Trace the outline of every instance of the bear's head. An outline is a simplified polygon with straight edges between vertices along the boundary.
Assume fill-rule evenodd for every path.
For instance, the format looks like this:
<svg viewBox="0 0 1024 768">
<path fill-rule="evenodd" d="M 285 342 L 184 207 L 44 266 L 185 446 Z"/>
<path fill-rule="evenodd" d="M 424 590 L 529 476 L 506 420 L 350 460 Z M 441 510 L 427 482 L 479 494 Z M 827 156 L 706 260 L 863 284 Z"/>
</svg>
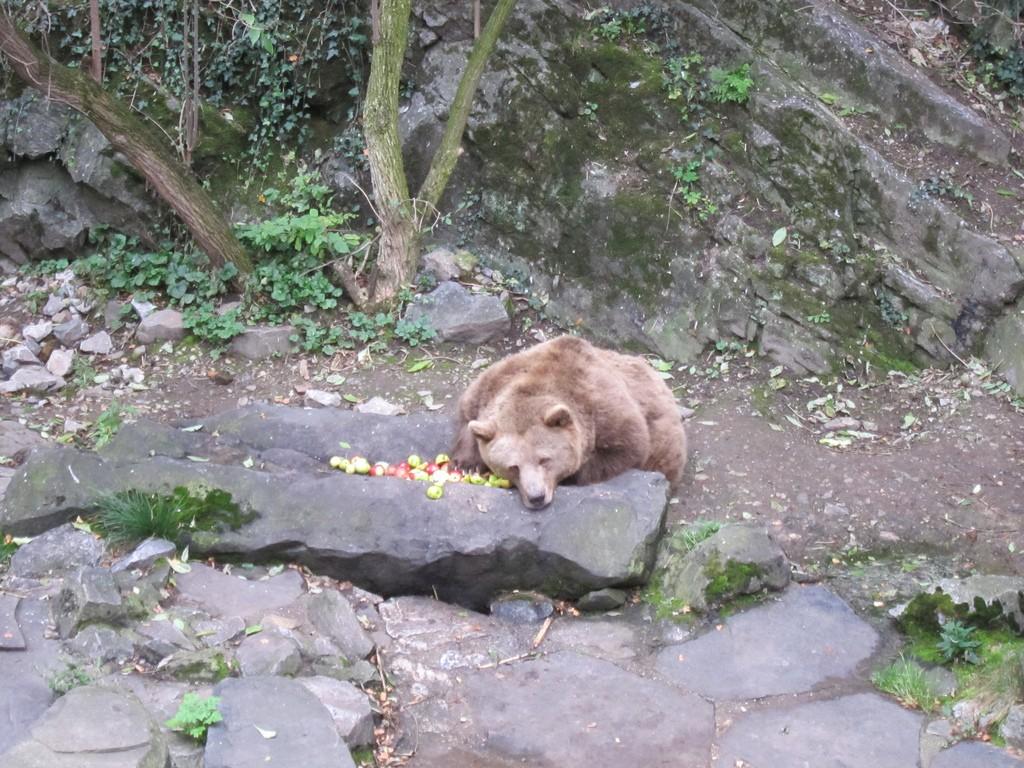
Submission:
<svg viewBox="0 0 1024 768">
<path fill-rule="evenodd" d="M 500 408 L 489 418 L 471 421 L 468 426 L 477 441 L 482 458 L 491 470 L 508 479 L 517 487 L 524 503 L 530 509 L 541 509 L 551 503 L 556 485 L 579 470 L 584 457 L 584 437 L 578 418 L 567 404 L 551 398 L 536 398 L 531 401 L 512 403 L 510 407 Z"/>
</svg>

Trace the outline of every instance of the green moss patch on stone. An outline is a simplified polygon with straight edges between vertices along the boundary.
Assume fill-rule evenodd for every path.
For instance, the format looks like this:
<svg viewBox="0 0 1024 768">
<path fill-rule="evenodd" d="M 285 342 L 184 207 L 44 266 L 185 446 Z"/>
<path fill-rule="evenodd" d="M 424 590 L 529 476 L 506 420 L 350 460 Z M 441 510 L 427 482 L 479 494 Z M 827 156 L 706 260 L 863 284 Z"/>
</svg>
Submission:
<svg viewBox="0 0 1024 768">
<path fill-rule="evenodd" d="M 740 594 L 750 593 L 752 584 L 762 576 L 762 570 L 754 564 L 728 560 L 723 564 L 717 556 L 712 556 L 708 561 L 705 567 L 705 572 L 710 580 L 705 590 L 705 596 L 709 605 L 730 599 Z"/>
</svg>

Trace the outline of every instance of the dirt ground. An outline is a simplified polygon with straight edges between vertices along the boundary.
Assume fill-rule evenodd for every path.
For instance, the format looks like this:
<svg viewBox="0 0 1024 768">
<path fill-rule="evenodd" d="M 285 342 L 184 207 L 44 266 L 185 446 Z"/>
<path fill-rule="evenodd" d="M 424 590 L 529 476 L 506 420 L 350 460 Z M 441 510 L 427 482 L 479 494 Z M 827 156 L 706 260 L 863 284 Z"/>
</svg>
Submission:
<svg viewBox="0 0 1024 768">
<path fill-rule="evenodd" d="M 914 376 L 877 374 L 875 381 L 798 379 L 741 350 L 712 353 L 696 365 L 677 368 L 666 375 L 686 413 L 691 452 L 686 479 L 670 507 L 669 524 L 701 520 L 755 520 L 768 525 L 800 568 L 811 575 L 870 558 L 907 560 L 920 556 L 940 558 L 955 570 L 1024 573 L 1024 409 L 985 368 L 922 372 Z M 212 360 L 205 351 L 184 347 L 127 359 L 146 373 L 142 388 L 113 391 L 94 386 L 34 403 L 27 400 L 0 400 L 0 408 L 51 438 L 63 440 L 65 418 L 88 425 L 115 400 L 134 409 L 134 415 L 171 423 L 261 401 L 303 406 L 305 389 L 327 389 L 361 402 L 377 395 L 412 412 L 427 409 L 452 413 L 459 393 L 483 364 L 558 332 L 539 323 L 498 346 L 436 348 L 365 355 L 343 354 L 329 361 L 299 356 L 254 363 L 228 358 Z M 412 360 L 431 358 L 434 367 L 414 373 L 407 372 Z M 112 360 L 96 367 L 98 372 L 115 368 L 124 361 Z M 88 442 L 88 426 L 73 439 Z"/>
</svg>

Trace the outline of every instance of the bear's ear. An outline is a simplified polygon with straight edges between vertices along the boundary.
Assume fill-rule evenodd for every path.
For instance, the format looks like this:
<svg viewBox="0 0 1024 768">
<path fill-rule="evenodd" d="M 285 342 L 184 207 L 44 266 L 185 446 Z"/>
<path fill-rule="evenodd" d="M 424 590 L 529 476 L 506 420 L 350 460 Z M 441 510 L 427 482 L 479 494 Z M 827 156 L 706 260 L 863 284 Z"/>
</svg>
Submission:
<svg viewBox="0 0 1024 768">
<path fill-rule="evenodd" d="M 573 419 L 571 412 L 565 404 L 560 403 L 551 407 L 544 415 L 544 422 L 546 426 L 555 428 L 566 427 L 572 423 Z"/>
<path fill-rule="evenodd" d="M 494 438 L 496 431 L 494 424 L 490 421 L 473 420 L 468 423 L 468 427 L 474 436 L 483 441 L 487 442 Z"/>
</svg>

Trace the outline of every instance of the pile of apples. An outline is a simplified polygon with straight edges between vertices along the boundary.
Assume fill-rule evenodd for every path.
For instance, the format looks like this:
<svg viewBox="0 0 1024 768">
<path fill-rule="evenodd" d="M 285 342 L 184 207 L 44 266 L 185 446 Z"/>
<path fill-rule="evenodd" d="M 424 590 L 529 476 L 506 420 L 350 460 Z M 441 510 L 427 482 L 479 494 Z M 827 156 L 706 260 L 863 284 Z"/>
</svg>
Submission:
<svg viewBox="0 0 1024 768">
<path fill-rule="evenodd" d="M 421 481 L 430 483 L 426 491 L 427 497 L 433 500 L 441 499 L 445 483 L 458 482 L 507 489 L 511 487 L 510 481 L 492 473 L 463 472 L 452 464 L 448 455 L 441 453 L 431 462 L 426 461 L 416 454 L 410 455 L 406 461 L 395 464 L 384 462 L 370 462 L 367 458 L 360 456 L 346 457 L 332 456 L 329 463 L 332 468 L 351 474 L 367 475 L 373 477 L 396 477 L 401 479 Z"/>
</svg>

